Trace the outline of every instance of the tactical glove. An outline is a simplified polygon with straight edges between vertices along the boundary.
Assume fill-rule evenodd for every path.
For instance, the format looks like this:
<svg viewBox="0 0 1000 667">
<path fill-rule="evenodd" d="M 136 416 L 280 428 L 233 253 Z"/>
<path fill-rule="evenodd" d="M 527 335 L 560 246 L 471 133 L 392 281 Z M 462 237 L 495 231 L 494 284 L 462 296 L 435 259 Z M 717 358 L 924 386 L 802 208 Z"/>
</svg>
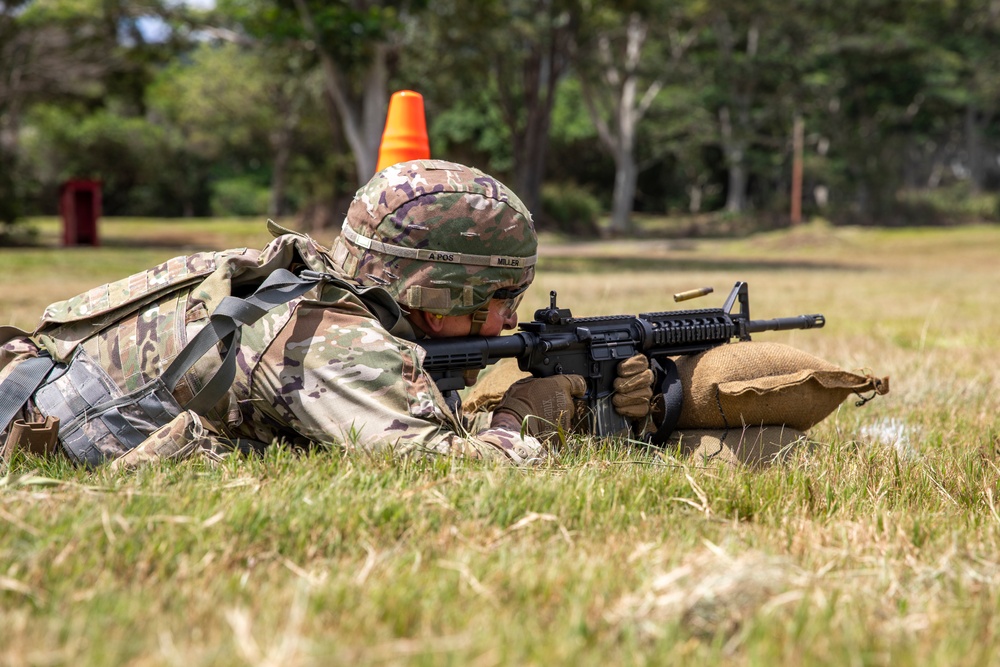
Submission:
<svg viewBox="0 0 1000 667">
<path fill-rule="evenodd" d="M 545 378 L 525 378 L 511 385 L 494 411 L 493 425 L 519 429 L 521 424 L 525 422 L 527 434 L 537 437 L 547 437 L 561 430 L 568 433 L 575 425 L 578 408 L 576 401 L 584 396 L 586 389 L 584 377 L 577 375 L 556 375 Z"/>
<path fill-rule="evenodd" d="M 653 372 L 649 367 L 648 359 L 642 354 L 637 354 L 619 363 L 617 370 L 618 376 L 614 381 L 613 385 L 615 392 L 612 397 L 612 404 L 617 412 L 624 417 L 633 421 L 643 419 L 648 415 L 653 394 L 652 385 L 654 378 Z"/>
</svg>

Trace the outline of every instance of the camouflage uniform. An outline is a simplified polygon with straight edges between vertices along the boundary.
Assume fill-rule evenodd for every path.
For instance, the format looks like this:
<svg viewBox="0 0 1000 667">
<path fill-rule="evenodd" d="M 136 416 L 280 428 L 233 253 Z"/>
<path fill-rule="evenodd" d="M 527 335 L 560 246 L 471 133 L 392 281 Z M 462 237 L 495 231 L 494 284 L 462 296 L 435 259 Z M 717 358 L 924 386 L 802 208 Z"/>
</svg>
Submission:
<svg viewBox="0 0 1000 667">
<path fill-rule="evenodd" d="M 523 463 L 539 459 L 543 449 L 536 439 L 503 429 L 487 428 L 471 434 L 462 418 L 453 414 L 421 364 L 423 350 L 412 341 L 417 336 L 392 301 L 434 312 L 478 311 L 486 306 L 496 290 L 523 289 L 532 278 L 532 267 L 510 266 L 512 257 L 534 255 L 534 238 L 501 240 L 514 249 L 497 266 L 474 268 L 446 259 L 440 263 L 452 275 L 419 285 L 412 275 L 422 264 L 410 258 L 384 264 L 380 271 L 351 245 L 339 240 L 334 258 L 311 238 L 272 226 L 277 238 L 260 251 L 240 249 L 175 258 L 160 266 L 48 307 L 32 338 L 17 337 L 0 347 L 0 381 L 14 364 L 44 349 L 59 361 L 80 360 L 100 369 L 121 392 L 134 391 L 160 375 L 189 339 L 205 326 L 222 297 L 247 291 L 277 268 L 347 275 L 358 282 L 381 287 L 356 290 L 329 281 L 269 311 L 252 325 L 243 326 L 238 352 L 236 378 L 226 396 L 203 415 L 179 409 L 164 423 L 144 424 L 148 440 L 130 451 L 111 446 L 103 453 L 127 466 L 163 456 L 186 456 L 196 449 L 219 451 L 235 440 L 266 444 L 279 441 L 301 446 L 311 442 L 408 454 L 450 454 Z M 451 211 L 457 196 L 477 210 L 504 208 L 506 188 L 484 175 L 447 185 L 434 180 L 438 173 L 445 182 L 465 167 L 436 162 L 387 168 L 359 193 L 344 225 L 354 236 L 370 222 L 355 222 L 361 214 L 375 215 L 382 206 L 394 213 L 380 237 L 391 248 L 428 232 L 429 222 L 460 241 L 449 253 L 464 253 L 461 241 L 485 233 L 502 233 Z M 182 406 L 219 368 L 223 356 L 214 348 L 187 372 L 172 394 Z M 441 205 L 423 206 L 436 219 L 406 217 L 414 196 L 428 196 Z M 414 239 L 427 252 L 425 239 Z M 449 186 L 452 196 L 440 196 Z"/>
</svg>

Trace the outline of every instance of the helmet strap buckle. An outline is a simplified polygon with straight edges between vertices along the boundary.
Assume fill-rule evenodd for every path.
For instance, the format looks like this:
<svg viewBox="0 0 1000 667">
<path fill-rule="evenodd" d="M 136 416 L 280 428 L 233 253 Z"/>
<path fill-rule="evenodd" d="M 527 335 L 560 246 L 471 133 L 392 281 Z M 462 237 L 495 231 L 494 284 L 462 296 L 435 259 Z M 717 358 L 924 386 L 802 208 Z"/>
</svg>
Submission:
<svg viewBox="0 0 1000 667">
<path fill-rule="evenodd" d="M 480 331 L 487 320 L 489 315 L 489 300 L 485 305 L 481 307 L 472 314 L 472 326 L 470 331 L 470 335 L 479 335 Z"/>
</svg>

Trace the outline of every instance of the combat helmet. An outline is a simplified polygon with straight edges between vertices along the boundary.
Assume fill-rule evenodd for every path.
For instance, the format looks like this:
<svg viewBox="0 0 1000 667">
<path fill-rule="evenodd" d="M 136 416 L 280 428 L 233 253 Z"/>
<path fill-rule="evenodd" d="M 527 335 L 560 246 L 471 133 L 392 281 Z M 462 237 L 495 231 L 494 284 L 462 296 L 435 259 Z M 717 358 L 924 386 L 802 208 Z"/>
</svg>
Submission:
<svg viewBox="0 0 1000 667">
<path fill-rule="evenodd" d="M 344 275 L 362 284 L 383 286 L 402 306 L 442 315 L 474 314 L 474 320 L 485 320 L 490 298 L 513 298 L 524 292 L 533 279 L 536 260 L 537 240 L 530 213 L 517 196 L 502 183 L 477 169 L 441 160 L 416 160 L 396 164 L 382 170 L 357 192 L 332 249 L 332 259 Z"/>
</svg>

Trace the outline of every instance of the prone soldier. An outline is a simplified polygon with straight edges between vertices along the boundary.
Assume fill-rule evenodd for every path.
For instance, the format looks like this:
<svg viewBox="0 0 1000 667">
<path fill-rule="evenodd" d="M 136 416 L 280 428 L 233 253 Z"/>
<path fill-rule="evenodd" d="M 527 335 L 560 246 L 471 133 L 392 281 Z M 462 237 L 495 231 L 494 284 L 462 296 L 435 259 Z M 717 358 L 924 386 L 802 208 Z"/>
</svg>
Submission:
<svg viewBox="0 0 1000 667">
<path fill-rule="evenodd" d="M 516 307 L 534 277 L 538 241 L 529 211 L 509 188 L 478 169 L 439 160 L 418 160 L 387 167 L 359 190 L 330 251 L 309 237 L 268 224 L 276 238 L 261 250 L 237 249 L 188 255 L 48 307 L 33 333 L 0 326 L 0 433 L 6 459 L 18 448 L 39 452 L 59 451 L 85 466 L 109 462 L 128 467 L 153 459 L 234 449 L 258 449 L 279 442 L 390 450 L 401 455 L 449 454 L 526 464 L 543 457 L 545 438 L 557 429 L 570 430 L 586 383 L 575 374 L 541 378 L 514 384 L 481 427 L 447 402 L 421 364 L 424 354 L 416 339 L 496 335 L 517 325 Z M 649 410 L 653 376 L 642 354 L 621 363 L 616 408 L 630 420 L 644 419 Z"/>
</svg>

